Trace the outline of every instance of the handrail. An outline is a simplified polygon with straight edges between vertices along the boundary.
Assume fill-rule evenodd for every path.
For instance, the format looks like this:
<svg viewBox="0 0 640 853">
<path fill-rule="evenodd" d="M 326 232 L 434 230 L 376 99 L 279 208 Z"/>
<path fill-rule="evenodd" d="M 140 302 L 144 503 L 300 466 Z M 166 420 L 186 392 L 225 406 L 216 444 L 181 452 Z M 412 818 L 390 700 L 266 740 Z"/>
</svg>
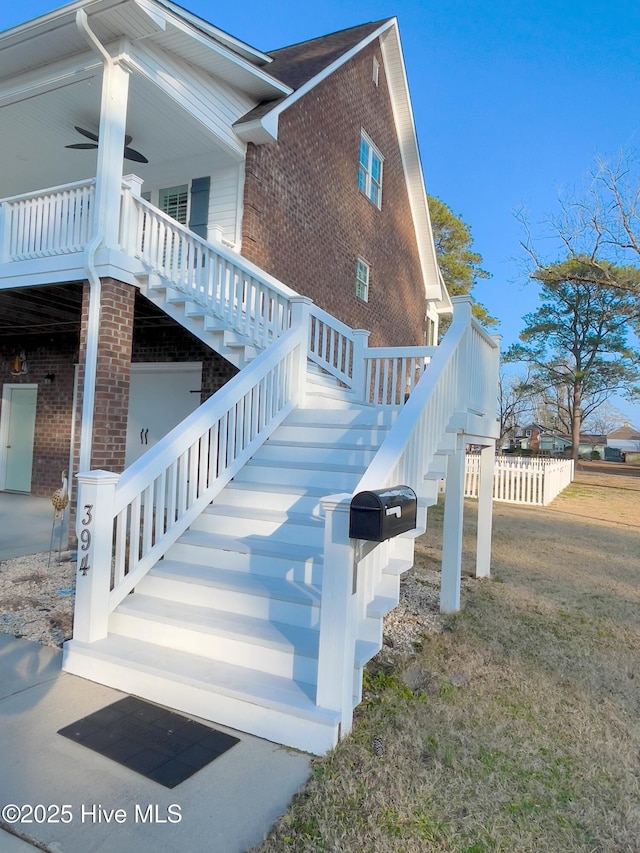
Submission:
<svg viewBox="0 0 640 853">
<path fill-rule="evenodd" d="M 125 215 L 121 219 L 130 223 L 127 233 L 121 234 L 121 242 L 126 250 L 141 260 L 152 272 L 161 276 L 173 287 L 188 295 L 197 303 L 208 308 L 214 316 L 224 320 L 226 328 L 247 337 L 247 343 L 263 349 L 290 327 L 290 299 L 298 294 L 249 261 L 218 243 L 209 243 L 139 196 L 131 195 L 134 211 L 132 218 Z"/>
<path fill-rule="evenodd" d="M 131 466 L 119 477 L 98 471 L 78 475 L 80 485 L 78 503 L 87 512 L 78 518 L 77 531 L 83 553 L 81 569 L 90 570 L 91 581 L 78 586 L 76 611 L 86 613 L 78 636 L 94 638 L 105 633 L 107 617 L 249 459 L 294 407 L 300 393 L 301 362 L 306 360 L 305 325 L 299 324 L 286 333 Z"/>
<path fill-rule="evenodd" d="M 456 412 L 469 412 L 486 416 L 489 436 L 494 427 L 496 402 L 491 395 L 490 379 L 485 380 L 487 357 L 491 359 L 497 376 L 498 342 L 486 333 L 470 315 L 470 304 L 463 298 L 454 300 L 454 319 L 441 344 L 435 349 L 428 369 L 423 374 L 354 492 L 380 488 L 398 483 L 413 486 L 419 494 L 422 480 L 439 448 L 452 416 Z M 482 344 L 486 352 L 477 351 Z"/>
</svg>

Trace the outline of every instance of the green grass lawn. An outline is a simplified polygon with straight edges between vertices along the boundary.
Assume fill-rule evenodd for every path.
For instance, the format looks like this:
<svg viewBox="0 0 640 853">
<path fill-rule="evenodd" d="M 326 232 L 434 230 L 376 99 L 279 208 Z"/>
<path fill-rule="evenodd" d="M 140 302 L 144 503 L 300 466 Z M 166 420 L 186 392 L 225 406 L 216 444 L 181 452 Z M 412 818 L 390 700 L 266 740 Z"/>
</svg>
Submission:
<svg viewBox="0 0 640 853">
<path fill-rule="evenodd" d="M 640 842 L 640 516 L 637 527 L 573 516 L 571 495 L 547 509 L 495 506 L 493 580 L 466 580 L 461 613 L 442 620 L 440 633 L 427 634 L 411 655 L 400 655 L 386 647 L 367 667 L 364 702 L 357 710 L 353 732 L 328 755 L 314 762 L 312 778 L 256 853 L 283 851 L 334 851 L 360 853 L 447 851 L 474 853 L 530 851 L 534 853 L 639 853 Z M 435 568 L 440 549 L 441 511 L 430 514 L 430 529 L 418 546 L 415 573 Z M 592 498 L 602 517 L 602 496 L 596 487 L 580 486 L 581 507 Z M 469 566 L 475 506 L 469 501 L 465 567 Z M 640 492 L 616 493 L 616 500 L 640 501 Z M 378 756 L 372 747 L 375 737 L 382 738 L 383 754 Z"/>
</svg>

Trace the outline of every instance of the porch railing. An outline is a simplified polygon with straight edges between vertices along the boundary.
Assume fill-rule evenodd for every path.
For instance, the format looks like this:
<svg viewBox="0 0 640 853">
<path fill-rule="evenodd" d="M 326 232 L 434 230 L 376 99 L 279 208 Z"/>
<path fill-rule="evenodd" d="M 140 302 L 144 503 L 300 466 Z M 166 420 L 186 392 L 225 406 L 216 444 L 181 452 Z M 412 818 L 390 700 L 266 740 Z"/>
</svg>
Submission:
<svg viewBox="0 0 640 853">
<path fill-rule="evenodd" d="M 89 643 L 106 635 L 108 615 L 133 588 L 263 443 L 294 406 L 300 389 L 302 363 L 306 364 L 305 327 L 299 323 L 260 355 L 247 370 L 242 371 L 124 472 L 121 477 L 100 471 L 79 475 L 78 519 L 77 526 L 79 549 L 75 638 Z"/>
<path fill-rule="evenodd" d="M 89 180 L 4 199 L 0 202 L 0 263 L 4 263 L 50 257 L 83 251 L 92 234 L 93 226 L 93 208 L 95 192 L 95 180 Z"/>
</svg>

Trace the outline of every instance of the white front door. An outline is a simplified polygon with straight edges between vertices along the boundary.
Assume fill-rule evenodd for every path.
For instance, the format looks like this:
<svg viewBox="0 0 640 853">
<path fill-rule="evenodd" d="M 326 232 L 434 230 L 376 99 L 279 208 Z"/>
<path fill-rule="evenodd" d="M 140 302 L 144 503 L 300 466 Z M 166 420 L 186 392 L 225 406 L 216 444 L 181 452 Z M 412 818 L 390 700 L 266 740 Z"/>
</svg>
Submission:
<svg viewBox="0 0 640 853">
<path fill-rule="evenodd" d="M 131 364 L 126 456 L 125 465 L 130 465 L 200 405 L 200 392 L 202 377 L 202 363 L 186 363 L 155 363 Z"/>
<path fill-rule="evenodd" d="M 25 384 L 15 385 L 7 384 L 3 386 L 2 405 L 2 415 L 0 427 L 0 458 L 2 462 L 0 474 L 1 488 L 8 491 L 31 492 L 31 486 L 35 428 L 37 384 Z"/>
</svg>

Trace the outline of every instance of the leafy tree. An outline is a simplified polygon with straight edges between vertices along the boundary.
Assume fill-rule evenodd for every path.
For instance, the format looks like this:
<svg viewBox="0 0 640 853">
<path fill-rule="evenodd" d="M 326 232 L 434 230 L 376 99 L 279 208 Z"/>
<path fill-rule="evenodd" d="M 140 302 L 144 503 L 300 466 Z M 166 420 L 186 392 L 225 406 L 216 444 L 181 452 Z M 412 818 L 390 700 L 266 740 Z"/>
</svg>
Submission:
<svg viewBox="0 0 640 853">
<path fill-rule="evenodd" d="M 540 283 L 542 305 L 538 310 L 525 316 L 525 328 L 520 335 L 521 344 L 514 345 L 507 351 L 506 360 L 524 362 L 531 366 L 540 385 L 550 389 L 567 389 L 566 405 L 570 421 L 573 457 L 577 460 L 584 404 L 586 400 L 601 401 L 591 408 L 591 413 L 616 392 L 629 396 L 639 393 L 636 384 L 640 379 L 640 360 L 627 344 L 629 325 L 637 324 L 640 317 L 640 302 L 623 287 L 608 287 L 609 280 L 621 285 L 640 285 L 640 271 L 634 267 L 618 267 L 606 261 L 593 262 L 590 257 L 580 256 L 538 269 L 530 276 Z"/>
<path fill-rule="evenodd" d="M 473 241 L 469 226 L 464 223 L 460 217 L 455 215 L 447 205 L 437 198 L 428 195 L 428 202 L 436 253 L 445 284 L 451 296 L 469 294 L 479 279 L 488 279 L 492 275 L 481 268 L 482 256 L 472 250 Z M 499 321 L 490 316 L 486 308 L 474 299 L 473 314 L 484 326 L 495 327 Z"/>
</svg>

